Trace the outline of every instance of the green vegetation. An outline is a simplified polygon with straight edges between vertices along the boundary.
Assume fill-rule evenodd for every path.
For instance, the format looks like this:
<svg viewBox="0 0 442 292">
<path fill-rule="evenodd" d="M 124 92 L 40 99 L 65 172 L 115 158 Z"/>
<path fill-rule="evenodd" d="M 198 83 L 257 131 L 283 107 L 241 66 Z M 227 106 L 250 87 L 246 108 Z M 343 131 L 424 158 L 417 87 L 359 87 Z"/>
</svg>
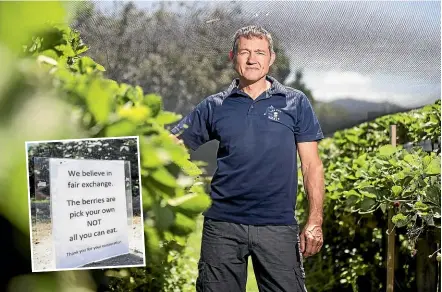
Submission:
<svg viewBox="0 0 442 292">
<path fill-rule="evenodd" d="M 182 250 L 186 242 L 186 238 L 195 228 L 195 217 L 210 205 L 210 198 L 205 194 L 203 184 L 195 180 L 201 173 L 198 167 L 189 161 L 189 156 L 184 147 L 176 145 L 168 136 L 169 132 L 164 129 L 165 125 L 177 121 L 181 116 L 163 111 L 160 97 L 154 94 L 144 94 L 140 87 L 133 87 L 127 84 L 121 84 L 103 77 L 104 68 L 90 58 L 80 55 L 88 49 L 79 39 L 79 34 L 67 27 L 54 26 L 36 38 L 27 49 L 31 56 L 43 58 L 62 98 L 72 105 L 73 111 L 77 113 L 79 124 L 89 137 L 140 136 L 140 146 L 143 206 L 145 213 L 146 252 L 147 272 L 152 278 L 144 278 L 130 282 L 115 280 L 115 287 L 126 290 L 142 286 L 155 290 L 162 290 L 163 281 L 160 277 L 167 278 L 170 267 L 163 261 L 170 256 L 169 252 Z"/>
<path fill-rule="evenodd" d="M 350 286 L 354 292 L 364 287 L 364 291 L 379 291 L 379 287 L 385 287 L 385 274 L 387 211 L 392 208 L 395 214 L 393 221 L 399 234 L 399 254 L 398 261 L 402 268 L 397 270 L 396 275 L 403 288 L 411 289 L 417 284 L 414 280 L 416 271 L 405 263 L 413 262 L 411 257 L 416 253 L 415 248 L 416 241 L 428 234 L 440 234 L 441 199 L 440 152 L 424 152 L 419 146 L 406 151 L 401 145 L 410 142 L 415 144 L 424 140 L 437 141 L 441 134 L 440 121 L 440 99 L 435 104 L 426 106 L 418 110 L 381 117 L 370 123 L 365 123 L 347 130 L 336 132 L 332 138 L 323 140 L 320 144 L 320 151 L 324 163 L 327 199 L 325 203 L 324 226 L 325 243 L 321 255 L 307 260 L 305 269 L 311 273 L 307 278 L 307 285 L 311 291 L 331 291 L 337 287 Z M 297 214 L 305 219 L 305 195 L 300 176 L 298 197 L 303 207 Z M 397 147 L 390 146 L 389 125 L 397 125 Z M 432 250 L 430 254 L 435 253 L 431 260 L 436 260 L 437 250 Z M 440 243 L 440 236 L 434 236 L 435 240 Z M 428 242 L 428 246 L 436 242 Z"/>
<path fill-rule="evenodd" d="M 36 18 L 36 30 L 33 25 L 19 26 L 16 20 L 11 20 L 17 27 L 32 28 L 31 33 L 27 30 L 22 42 L 27 44 L 18 52 L 15 38 L 1 38 L 2 50 L 1 59 L 11 77 L 1 79 L 6 81 L 0 91 L 0 99 L 9 109 L 2 107 L 3 119 L 20 116 L 22 120 L 36 111 L 24 112 L 28 100 L 47 101 L 44 105 L 36 103 L 31 110 L 40 105 L 50 114 L 61 110 L 62 115 L 52 118 L 46 115 L 41 118 L 50 120 L 52 129 L 35 128 L 18 137 L 17 142 L 24 146 L 24 140 L 73 138 L 88 137 L 140 136 L 140 143 L 143 207 L 145 212 L 146 256 L 147 267 L 143 269 L 130 269 L 131 278 L 112 277 L 111 284 L 114 288 L 126 291 L 134 288 L 161 291 L 171 271 L 168 258 L 174 253 L 180 253 L 185 246 L 187 236 L 195 230 L 197 216 L 210 205 L 210 200 L 205 192 L 203 183 L 197 178 L 202 172 L 194 163 L 189 162 L 189 154 L 185 148 L 174 143 L 164 126 L 180 119 L 179 115 L 162 110 L 162 98 L 155 94 L 145 94 L 140 87 L 113 81 L 104 77 L 105 68 L 83 54 L 89 49 L 81 40 L 78 33 L 67 26 L 58 24 L 40 25 L 41 19 Z M 2 202 L 0 209 L 2 214 L 25 233 L 28 229 L 26 195 L 26 169 L 22 160 L 12 160 L 7 166 L 15 170 L 16 178 L 8 182 L 3 175 L 2 180 L 20 202 Z M 1 11 L 38 8 L 33 3 L 7 3 L 0 6 Z M 5 123 L 4 132 L 16 132 L 20 126 L 24 127 L 28 124 Z M 53 23 L 62 23 L 63 15 L 57 15 Z M 59 3 L 45 5 L 46 11 L 52 11 L 49 6 L 60 7 Z M 43 135 L 35 134 L 47 130 Z"/>
</svg>

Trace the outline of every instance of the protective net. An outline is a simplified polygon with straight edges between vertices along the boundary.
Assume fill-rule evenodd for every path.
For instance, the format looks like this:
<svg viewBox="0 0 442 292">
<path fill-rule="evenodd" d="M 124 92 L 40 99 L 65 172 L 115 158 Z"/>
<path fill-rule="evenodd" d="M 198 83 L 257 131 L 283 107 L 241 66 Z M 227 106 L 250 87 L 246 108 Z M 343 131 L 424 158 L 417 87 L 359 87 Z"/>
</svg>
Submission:
<svg viewBox="0 0 442 292">
<path fill-rule="evenodd" d="M 296 70 L 303 70 L 306 85 L 313 91 L 314 98 L 319 101 L 327 101 L 341 97 L 349 97 L 377 101 L 392 101 L 398 104 L 418 106 L 440 97 L 440 2 L 417 2 L 392 1 L 381 2 L 363 1 L 301 2 L 295 1 L 187 2 L 109 2 L 93 1 L 80 4 L 80 11 L 73 26 L 79 29 L 86 43 L 91 47 L 90 54 L 107 68 L 109 76 L 120 81 L 141 85 L 146 90 L 162 94 L 167 109 L 185 113 L 205 96 L 229 84 L 233 75 L 227 56 L 232 44 L 232 37 L 238 28 L 251 24 L 261 25 L 271 32 L 276 41 L 277 61 L 271 73 L 282 81 L 289 84 L 295 79 Z M 364 84 L 364 90 L 344 90 L 355 84 Z M 335 87 L 336 83 L 347 84 L 339 87 Z M 417 93 L 421 99 L 416 102 Z M 374 92 L 367 92 L 371 87 Z"/>
</svg>

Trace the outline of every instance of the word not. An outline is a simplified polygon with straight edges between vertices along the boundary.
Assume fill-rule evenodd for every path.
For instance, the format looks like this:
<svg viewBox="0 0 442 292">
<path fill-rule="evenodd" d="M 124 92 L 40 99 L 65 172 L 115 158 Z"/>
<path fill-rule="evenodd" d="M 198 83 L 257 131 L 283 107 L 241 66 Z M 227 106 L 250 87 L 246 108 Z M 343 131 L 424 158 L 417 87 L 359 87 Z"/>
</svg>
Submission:
<svg viewBox="0 0 442 292">
<path fill-rule="evenodd" d="M 81 173 L 77 171 L 68 171 L 68 175 L 71 176 L 111 176 L 112 174 L 112 172 L 108 171 L 106 173 L 103 171 L 99 172 L 91 170 L 92 171 L 87 172 L 83 171 Z"/>
<path fill-rule="evenodd" d="M 97 182 L 93 181 L 95 182 L 85 182 L 81 183 L 81 187 L 85 188 L 90 187 L 104 187 L 106 188 L 112 186 L 112 183 L 110 182 Z M 78 182 L 68 182 L 68 188 L 76 188 L 80 187 L 80 183 Z"/>
<path fill-rule="evenodd" d="M 117 230 L 116 228 L 112 228 L 112 229 L 103 230 L 92 232 L 81 234 L 75 234 L 69 237 L 69 241 L 75 241 L 79 239 L 81 240 L 98 236 L 115 233 L 117 232 Z"/>
<path fill-rule="evenodd" d="M 103 219 L 95 219 L 97 220 L 93 220 L 87 221 L 87 226 L 94 226 L 99 225 L 101 224 L 101 220 Z"/>
</svg>

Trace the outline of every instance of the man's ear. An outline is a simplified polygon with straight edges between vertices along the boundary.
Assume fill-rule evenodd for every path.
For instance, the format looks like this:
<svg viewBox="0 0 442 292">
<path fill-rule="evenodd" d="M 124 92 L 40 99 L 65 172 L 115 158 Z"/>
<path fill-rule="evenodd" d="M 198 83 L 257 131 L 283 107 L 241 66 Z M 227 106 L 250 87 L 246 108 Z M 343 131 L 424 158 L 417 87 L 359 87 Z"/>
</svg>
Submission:
<svg viewBox="0 0 442 292">
<path fill-rule="evenodd" d="M 272 66 L 276 58 L 276 54 L 274 53 L 272 53 L 271 56 L 271 58 L 269 66 Z"/>
<path fill-rule="evenodd" d="M 232 49 L 229 53 L 229 60 L 232 61 L 233 61 L 234 55 Z"/>
</svg>

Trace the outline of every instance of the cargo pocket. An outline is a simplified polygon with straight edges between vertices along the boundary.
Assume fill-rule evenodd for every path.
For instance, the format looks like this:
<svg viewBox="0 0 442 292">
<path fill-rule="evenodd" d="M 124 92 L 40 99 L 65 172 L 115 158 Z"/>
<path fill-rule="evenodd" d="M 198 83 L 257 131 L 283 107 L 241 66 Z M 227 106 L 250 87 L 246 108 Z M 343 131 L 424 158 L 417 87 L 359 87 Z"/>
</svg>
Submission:
<svg viewBox="0 0 442 292">
<path fill-rule="evenodd" d="M 198 277 L 196 281 L 196 292 L 207 292 L 218 291 L 220 286 L 222 288 L 222 280 L 221 282 L 222 275 L 219 267 L 213 266 L 201 260 L 198 264 Z"/>
</svg>

